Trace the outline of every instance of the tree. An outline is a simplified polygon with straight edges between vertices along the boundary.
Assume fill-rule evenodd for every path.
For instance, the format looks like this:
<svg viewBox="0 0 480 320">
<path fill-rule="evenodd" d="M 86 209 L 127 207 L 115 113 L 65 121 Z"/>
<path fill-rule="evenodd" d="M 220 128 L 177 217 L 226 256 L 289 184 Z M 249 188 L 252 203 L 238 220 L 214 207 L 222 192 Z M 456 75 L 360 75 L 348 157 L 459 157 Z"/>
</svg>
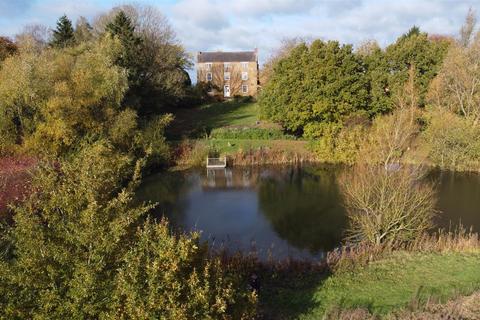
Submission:
<svg viewBox="0 0 480 320">
<path fill-rule="evenodd" d="M 263 87 L 266 85 L 274 72 L 274 68 L 279 61 L 289 55 L 292 50 L 297 46 L 302 43 L 308 43 L 307 39 L 296 37 L 292 38 L 286 38 L 282 39 L 280 45 L 267 59 L 263 65 L 260 71 L 260 83 Z"/>
<path fill-rule="evenodd" d="M 140 49 L 141 39 L 135 33 L 135 27 L 131 20 L 124 11 L 119 11 L 111 22 L 106 25 L 106 31 L 113 37 L 117 37 L 120 41 L 123 47 L 123 52 L 118 59 L 117 64 L 128 71 L 128 77 L 130 89 L 137 88 L 140 84 L 140 80 L 141 72 L 138 60 L 138 56 L 140 53 Z"/>
<path fill-rule="evenodd" d="M 365 112 L 367 108 L 368 96 L 367 84 L 364 75 L 365 69 L 360 59 L 354 54 L 350 45 L 341 45 L 334 41 L 324 42 L 316 39 L 310 46 L 302 44 L 293 49 L 288 57 L 280 60 L 270 81 L 263 89 L 259 99 L 262 116 L 279 123 L 286 129 L 301 134 L 308 124 L 324 122 L 338 122 L 353 114 Z"/>
<path fill-rule="evenodd" d="M 368 111 L 369 116 L 372 117 L 378 114 L 383 114 L 392 110 L 393 106 L 392 92 L 390 88 L 389 79 L 390 74 L 389 65 L 384 51 L 380 47 L 376 41 L 369 41 L 360 45 L 356 52 L 356 53 L 362 60 L 365 65 L 366 70 L 366 78 L 368 85 L 369 94 Z"/>
<path fill-rule="evenodd" d="M 4 60 L 9 56 L 17 52 L 18 48 L 16 44 L 8 38 L 6 37 L 1 37 L 0 35 L 0 63 Z"/>
<path fill-rule="evenodd" d="M 38 52 L 42 50 L 48 45 L 48 41 L 50 37 L 51 32 L 46 26 L 39 24 L 29 24 L 24 27 L 21 33 L 15 36 L 15 42 L 21 50 L 26 51 L 36 51 Z"/>
<path fill-rule="evenodd" d="M 89 22 L 88 21 L 85 17 L 79 17 L 76 23 L 74 34 L 75 38 L 75 41 L 78 43 L 87 42 L 93 39 L 93 32 L 92 34 L 93 29 Z"/>
<path fill-rule="evenodd" d="M 95 32 L 100 33 L 111 23 L 121 11 L 129 18 L 134 29 L 134 35 L 140 39 L 139 47 L 134 57 L 137 64 L 133 66 L 138 72 L 138 84 L 129 91 L 136 99 L 130 99 L 130 104 L 135 103 L 141 116 L 163 112 L 164 106 L 174 106 L 179 104 L 186 98 L 191 83 L 186 70 L 192 65 L 191 58 L 176 38 L 175 34 L 165 16 L 155 8 L 151 6 L 125 5 L 113 9 L 109 12 L 97 18 L 93 26 Z"/>
<path fill-rule="evenodd" d="M 58 156 L 70 151 L 81 140 L 87 135 L 99 137 L 108 135 L 109 127 L 114 125 L 116 116 L 123 108 L 121 103 L 128 85 L 124 71 L 113 63 L 121 47 L 120 42 L 106 38 L 87 46 L 82 50 L 69 51 L 61 50 L 45 50 L 41 52 L 24 52 L 7 59 L 0 70 L 0 116 L 9 120 L 5 123 L 13 123 L 14 132 L 22 146 L 39 154 Z"/>
<path fill-rule="evenodd" d="M 360 149 L 360 153 L 359 160 L 372 165 L 382 165 L 387 170 L 394 164 L 398 165 L 404 155 L 409 149 L 412 142 L 418 134 L 420 129 L 417 119 L 419 116 L 419 100 L 417 91 L 415 87 L 415 69 L 411 68 L 409 72 L 409 78 L 403 89 L 396 97 L 395 106 L 393 110 L 390 114 L 380 117 L 374 119 L 365 141 Z"/>
<path fill-rule="evenodd" d="M 435 211 L 435 191 L 433 185 L 422 181 L 423 173 L 418 169 L 402 168 L 398 170 L 387 170 L 382 167 L 363 165 L 357 165 L 356 167 L 345 172 L 339 181 L 343 193 L 349 224 L 347 241 L 357 243 L 365 243 L 374 245 L 395 244 L 413 241 L 417 239 L 432 227 L 432 222 Z"/>
<path fill-rule="evenodd" d="M 476 15 L 475 11 L 471 8 L 470 8 L 467 14 L 464 25 L 461 28 L 459 38 L 459 45 L 463 47 L 468 47 L 471 43 L 473 39 L 477 18 L 476 20 Z"/>
<path fill-rule="evenodd" d="M 15 209 L 14 223 L 2 236 L 0 255 L 0 318 L 115 319 L 212 319 L 231 318 L 240 319 L 251 315 L 256 296 L 240 283 L 243 276 L 215 258 L 209 259 L 207 247 L 200 242 L 197 234 L 172 234 L 166 221 L 156 222 L 146 217 L 152 205 L 137 205 L 133 193 L 140 182 L 140 171 L 143 160 L 136 160 L 117 152 L 106 140 L 81 146 L 71 161 L 63 161 L 59 169 L 47 165 L 37 172 L 33 182 L 35 193 L 23 204 Z"/>
<path fill-rule="evenodd" d="M 480 32 L 473 38 L 472 33 L 475 28 L 475 18 L 470 10 L 465 22 L 465 24 L 461 29 L 459 42 L 451 46 L 446 56 L 438 75 L 431 86 L 429 94 L 430 102 L 436 105 L 450 110 L 463 116 L 472 118 L 477 123 L 480 119 Z"/>
<path fill-rule="evenodd" d="M 67 47 L 72 45 L 75 43 L 75 39 L 74 30 L 71 22 L 66 15 L 62 15 L 57 22 L 56 30 L 53 30 L 52 39 L 50 42 L 51 47 L 62 48 Z"/>
<path fill-rule="evenodd" d="M 393 95 L 398 94 L 403 90 L 403 86 L 407 82 L 409 75 L 409 71 L 412 67 L 415 68 L 415 86 L 418 91 L 419 97 L 419 104 L 423 107 L 426 101 L 426 96 L 430 83 L 437 74 L 450 44 L 448 40 L 433 41 L 429 39 L 428 34 L 420 31 L 419 28 L 414 26 L 405 34 L 399 37 L 395 43 L 387 47 L 385 54 L 389 69 L 389 90 L 391 90 Z"/>
</svg>

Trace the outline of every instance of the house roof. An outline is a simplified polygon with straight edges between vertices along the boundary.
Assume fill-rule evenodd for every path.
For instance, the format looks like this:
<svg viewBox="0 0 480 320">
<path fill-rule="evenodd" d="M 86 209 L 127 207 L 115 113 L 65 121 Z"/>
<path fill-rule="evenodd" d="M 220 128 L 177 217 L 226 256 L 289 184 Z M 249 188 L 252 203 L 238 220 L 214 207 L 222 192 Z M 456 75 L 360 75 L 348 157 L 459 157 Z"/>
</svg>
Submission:
<svg viewBox="0 0 480 320">
<path fill-rule="evenodd" d="M 248 62 L 252 61 L 253 62 L 257 61 L 257 52 L 255 51 L 228 52 L 223 52 L 220 51 L 216 52 L 199 52 L 197 56 L 197 62 L 201 63 L 208 62 Z"/>
</svg>

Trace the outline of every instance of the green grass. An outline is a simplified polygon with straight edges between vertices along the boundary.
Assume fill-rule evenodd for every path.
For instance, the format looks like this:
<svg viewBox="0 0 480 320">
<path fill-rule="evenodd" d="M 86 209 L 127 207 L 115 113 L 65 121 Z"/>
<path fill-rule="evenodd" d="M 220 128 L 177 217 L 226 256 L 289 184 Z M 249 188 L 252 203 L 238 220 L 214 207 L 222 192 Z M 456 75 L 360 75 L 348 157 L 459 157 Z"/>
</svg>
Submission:
<svg viewBox="0 0 480 320">
<path fill-rule="evenodd" d="M 306 148 L 307 142 L 298 140 L 267 140 L 245 139 L 212 139 L 206 141 L 212 150 L 213 149 L 217 151 L 221 154 L 230 154 L 242 150 L 244 151 L 252 149 L 257 149 L 261 147 L 266 147 L 270 148 L 274 150 L 281 150 L 298 154 L 307 153 Z"/>
<path fill-rule="evenodd" d="M 174 138 L 186 137 L 187 138 L 195 138 L 204 137 L 213 129 L 232 126 L 249 126 L 254 127 L 259 119 L 259 107 L 257 103 L 252 102 L 246 103 L 231 101 L 230 102 L 216 103 L 201 106 L 193 108 L 186 108 L 174 110 L 175 119 L 167 133 Z M 267 126 L 272 126 L 272 124 L 262 121 L 262 125 Z"/>
<path fill-rule="evenodd" d="M 266 285 L 266 289 L 260 298 L 263 302 L 268 313 L 272 313 L 277 319 L 321 319 L 327 311 L 338 309 L 366 308 L 373 314 L 382 316 L 392 311 L 407 307 L 413 303 L 423 303 L 429 298 L 435 298 L 442 302 L 461 294 L 470 294 L 474 291 L 480 289 L 480 253 L 417 254 L 405 253 L 397 253 L 394 257 L 368 265 L 350 272 L 339 272 L 327 278 L 316 275 L 303 276 L 289 281 L 285 279 L 274 281 Z"/>
</svg>

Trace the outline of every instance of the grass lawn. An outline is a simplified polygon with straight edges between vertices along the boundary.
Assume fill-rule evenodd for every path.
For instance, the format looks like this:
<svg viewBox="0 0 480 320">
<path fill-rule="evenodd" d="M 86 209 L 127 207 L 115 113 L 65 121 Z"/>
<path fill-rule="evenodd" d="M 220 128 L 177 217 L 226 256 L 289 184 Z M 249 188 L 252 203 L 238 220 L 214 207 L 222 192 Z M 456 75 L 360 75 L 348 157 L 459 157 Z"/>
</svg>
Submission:
<svg viewBox="0 0 480 320">
<path fill-rule="evenodd" d="M 321 319 L 326 312 L 338 308 L 344 309 L 363 308 L 376 315 L 383 316 L 394 310 L 405 308 L 417 303 L 423 304 L 429 298 L 437 299 L 442 302 L 455 297 L 460 294 L 469 294 L 480 289 L 480 253 L 413 254 L 413 253 L 397 253 L 391 258 L 376 262 L 351 272 L 339 272 L 329 277 L 314 275 L 302 275 L 290 281 L 283 279 L 271 280 L 265 284 L 265 291 L 259 297 L 268 313 L 276 319 Z"/>
<path fill-rule="evenodd" d="M 228 102 L 208 104 L 193 108 L 179 108 L 174 111 L 175 119 L 167 133 L 173 138 L 199 138 L 204 137 L 213 129 L 230 126 L 259 126 L 256 124 L 259 119 L 259 107 L 257 103 L 252 102 L 246 103 L 231 101 Z M 266 126 L 272 126 L 273 124 L 261 120 L 261 125 Z"/>
</svg>

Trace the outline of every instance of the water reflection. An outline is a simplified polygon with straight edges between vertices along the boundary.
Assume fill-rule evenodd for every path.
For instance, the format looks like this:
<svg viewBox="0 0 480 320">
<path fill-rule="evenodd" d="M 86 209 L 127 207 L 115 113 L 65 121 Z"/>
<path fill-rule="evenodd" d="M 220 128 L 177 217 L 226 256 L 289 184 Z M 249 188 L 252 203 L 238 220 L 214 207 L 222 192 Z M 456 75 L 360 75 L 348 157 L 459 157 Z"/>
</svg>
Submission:
<svg viewBox="0 0 480 320">
<path fill-rule="evenodd" d="M 158 174 L 145 180 L 139 192 L 139 200 L 147 200 L 160 203 L 154 212 L 158 216 L 167 215 L 174 227 L 186 230 L 201 230 L 203 239 L 208 240 L 216 245 L 225 245 L 232 250 L 250 250 L 254 248 L 265 258 L 270 250 L 277 259 L 289 256 L 297 258 L 314 258 L 339 245 L 346 225 L 346 217 L 336 179 L 340 168 L 314 166 L 301 168 L 285 166 L 268 166 L 266 167 L 240 167 L 210 171 L 204 169 Z M 460 221 L 466 226 L 474 226 L 476 231 L 480 231 L 480 215 L 477 210 L 480 199 L 480 178 L 476 175 L 445 172 L 434 172 L 428 177 L 438 182 L 438 207 L 442 212 L 437 218 L 438 225 L 444 227 L 455 225 Z"/>
</svg>

